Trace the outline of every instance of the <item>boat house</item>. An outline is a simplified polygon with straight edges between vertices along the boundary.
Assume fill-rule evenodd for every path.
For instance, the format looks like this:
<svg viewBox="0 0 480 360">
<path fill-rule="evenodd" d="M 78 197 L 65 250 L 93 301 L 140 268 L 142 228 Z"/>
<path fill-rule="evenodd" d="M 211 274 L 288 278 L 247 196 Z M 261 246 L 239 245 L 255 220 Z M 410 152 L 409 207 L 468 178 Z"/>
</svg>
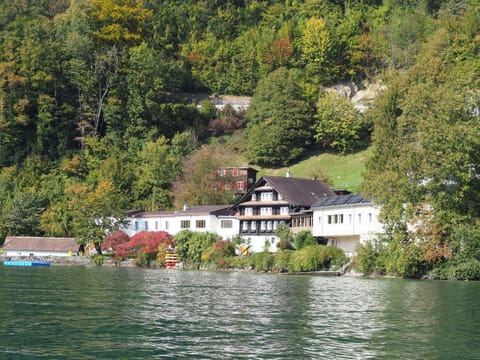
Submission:
<svg viewBox="0 0 480 360">
<path fill-rule="evenodd" d="M 4 243 L 3 248 L 7 257 L 65 257 L 75 255 L 79 252 L 79 245 L 75 238 L 53 237 L 34 237 L 12 236 L 7 236 Z"/>
</svg>

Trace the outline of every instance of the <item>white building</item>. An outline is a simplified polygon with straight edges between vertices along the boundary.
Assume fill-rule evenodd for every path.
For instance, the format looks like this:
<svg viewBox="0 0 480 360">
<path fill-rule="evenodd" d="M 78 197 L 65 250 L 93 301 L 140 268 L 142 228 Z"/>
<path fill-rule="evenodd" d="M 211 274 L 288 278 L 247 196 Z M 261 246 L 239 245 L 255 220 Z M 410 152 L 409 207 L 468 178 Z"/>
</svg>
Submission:
<svg viewBox="0 0 480 360">
<path fill-rule="evenodd" d="M 216 233 L 226 240 L 231 239 L 239 233 L 239 222 L 231 212 L 231 205 L 215 205 L 213 206 L 201 206 L 189 207 L 185 206 L 183 210 L 179 211 L 158 211 L 154 212 L 132 211 L 127 218 L 128 224 L 126 228 L 122 229 L 127 235 L 132 236 L 142 231 L 164 231 L 174 236 L 182 230 L 188 230 L 196 232 L 207 232 Z"/>
<path fill-rule="evenodd" d="M 328 245 L 333 245 L 343 250 L 348 256 L 352 256 L 358 243 L 363 243 L 369 240 L 374 240 L 384 233 L 384 228 L 383 224 L 379 222 L 378 217 L 380 210 L 371 200 L 365 199 L 360 195 L 356 194 L 347 194 L 349 195 L 332 196 L 321 199 L 312 205 L 313 216 L 312 234 L 316 237 L 320 237 L 328 239 Z"/>
<path fill-rule="evenodd" d="M 5 251 L 7 257 L 27 257 L 31 256 L 38 257 L 47 257 L 51 256 L 56 257 L 63 257 L 75 255 L 79 252 L 79 245 L 75 238 L 64 238 L 40 237 L 7 236 L 4 243 L 3 248 Z"/>
</svg>

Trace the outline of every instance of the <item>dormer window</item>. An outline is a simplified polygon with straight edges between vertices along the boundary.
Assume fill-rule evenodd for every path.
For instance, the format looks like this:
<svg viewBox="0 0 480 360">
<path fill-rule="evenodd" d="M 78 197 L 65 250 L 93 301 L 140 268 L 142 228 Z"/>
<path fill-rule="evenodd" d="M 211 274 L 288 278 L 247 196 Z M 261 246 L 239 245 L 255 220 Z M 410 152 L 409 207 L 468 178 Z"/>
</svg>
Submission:
<svg viewBox="0 0 480 360">
<path fill-rule="evenodd" d="M 273 193 L 271 192 L 262 192 L 261 195 L 261 201 L 272 201 L 273 199 Z"/>
</svg>

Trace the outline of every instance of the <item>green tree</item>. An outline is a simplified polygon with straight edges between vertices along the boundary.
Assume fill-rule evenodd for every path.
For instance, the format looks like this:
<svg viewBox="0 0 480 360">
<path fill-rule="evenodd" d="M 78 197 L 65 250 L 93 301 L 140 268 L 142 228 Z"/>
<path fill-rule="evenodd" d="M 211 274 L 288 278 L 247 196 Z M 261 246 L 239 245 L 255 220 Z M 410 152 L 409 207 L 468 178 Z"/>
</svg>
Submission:
<svg viewBox="0 0 480 360">
<path fill-rule="evenodd" d="M 280 239 L 279 243 L 277 245 L 278 248 L 282 250 L 289 249 L 293 249 L 292 243 L 294 238 L 289 226 L 285 223 L 280 223 L 275 231 L 275 235 Z"/>
<path fill-rule="evenodd" d="M 169 190 L 170 182 L 177 176 L 177 172 L 179 159 L 175 157 L 172 153 L 169 143 L 165 137 L 160 137 L 155 141 L 144 143 L 142 150 L 139 155 L 139 160 L 140 166 L 137 166 L 135 173 L 136 179 L 133 184 L 133 193 L 135 197 L 137 206 L 149 210 L 153 210 L 161 208 L 171 208 L 172 204 L 172 198 Z"/>
<path fill-rule="evenodd" d="M 123 225 L 126 215 L 122 209 L 122 198 L 111 182 L 100 182 L 94 187 L 75 184 L 70 186 L 65 189 L 68 203 L 68 210 L 71 216 L 71 224 L 72 232 L 82 246 L 88 246 L 93 243 L 97 252 L 101 254 L 101 245 L 106 233 L 117 230 Z"/>
<path fill-rule="evenodd" d="M 366 127 L 365 121 L 349 100 L 338 95 L 334 94 L 323 94 L 317 103 L 317 111 L 314 122 L 314 139 L 326 149 L 330 149 L 344 153 L 358 149 L 362 144 L 364 145 L 366 141 Z"/>
<path fill-rule="evenodd" d="M 4 223 L 4 233 L 12 235 L 35 236 L 43 235 L 40 226 L 40 218 L 47 205 L 46 198 L 40 194 L 33 192 L 22 192 L 15 195 L 11 202 L 6 207 L 3 221 Z"/>
<path fill-rule="evenodd" d="M 324 20 L 316 18 L 310 18 L 306 23 L 300 43 L 301 47 L 302 59 L 305 64 L 308 75 L 315 75 L 320 74 L 329 68 L 330 54 L 332 46 L 332 41 Z"/>
<path fill-rule="evenodd" d="M 313 109 L 305 99 L 305 95 L 291 72 L 283 67 L 273 72 L 259 83 L 247 112 L 246 149 L 246 155 L 250 161 L 262 165 L 287 165 L 304 153 L 312 139 L 311 127 L 313 114 Z"/>
<path fill-rule="evenodd" d="M 364 188 L 378 203 L 382 203 L 382 217 L 392 230 L 398 229 L 401 237 L 406 237 L 406 225 L 423 212 L 428 211 L 432 213 L 429 219 L 430 227 L 439 227 L 433 234 L 429 229 L 425 237 L 425 241 L 439 242 L 440 246 L 451 237 L 452 230 L 462 223 L 470 223 L 477 217 L 480 210 L 475 200 L 480 189 L 475 168 L 479 162 L 480 150 L 478 119 L 475 113 L 479 99 L 477 91 L 478 83 L 470 62 L 452 61 L 450 44 L 452 35 L 441 28 L 429 40 L 420 53 L 418 63 L 404 76 L 398 76 L 396 81 L 391 83 L 388 90 L 379 101 L 379 105 L 374 112 L 374 155 L 367 167 Z"/>
</svg>

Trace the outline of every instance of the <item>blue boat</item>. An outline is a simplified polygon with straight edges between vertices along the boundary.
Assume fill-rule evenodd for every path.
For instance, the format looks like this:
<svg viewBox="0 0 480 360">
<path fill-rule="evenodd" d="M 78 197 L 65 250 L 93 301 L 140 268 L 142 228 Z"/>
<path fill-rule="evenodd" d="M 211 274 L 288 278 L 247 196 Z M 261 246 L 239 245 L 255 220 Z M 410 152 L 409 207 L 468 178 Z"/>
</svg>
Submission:
<svg viewBox="0 0 480 360">
<path fill-rule="evenodd" d="M 15 261 L 7 260 L 2 263 L 6 266 L 16 266 L 31 267 L 46 266 L 50 266 L 50 262 L 46 261 Z"/>
</svg>

